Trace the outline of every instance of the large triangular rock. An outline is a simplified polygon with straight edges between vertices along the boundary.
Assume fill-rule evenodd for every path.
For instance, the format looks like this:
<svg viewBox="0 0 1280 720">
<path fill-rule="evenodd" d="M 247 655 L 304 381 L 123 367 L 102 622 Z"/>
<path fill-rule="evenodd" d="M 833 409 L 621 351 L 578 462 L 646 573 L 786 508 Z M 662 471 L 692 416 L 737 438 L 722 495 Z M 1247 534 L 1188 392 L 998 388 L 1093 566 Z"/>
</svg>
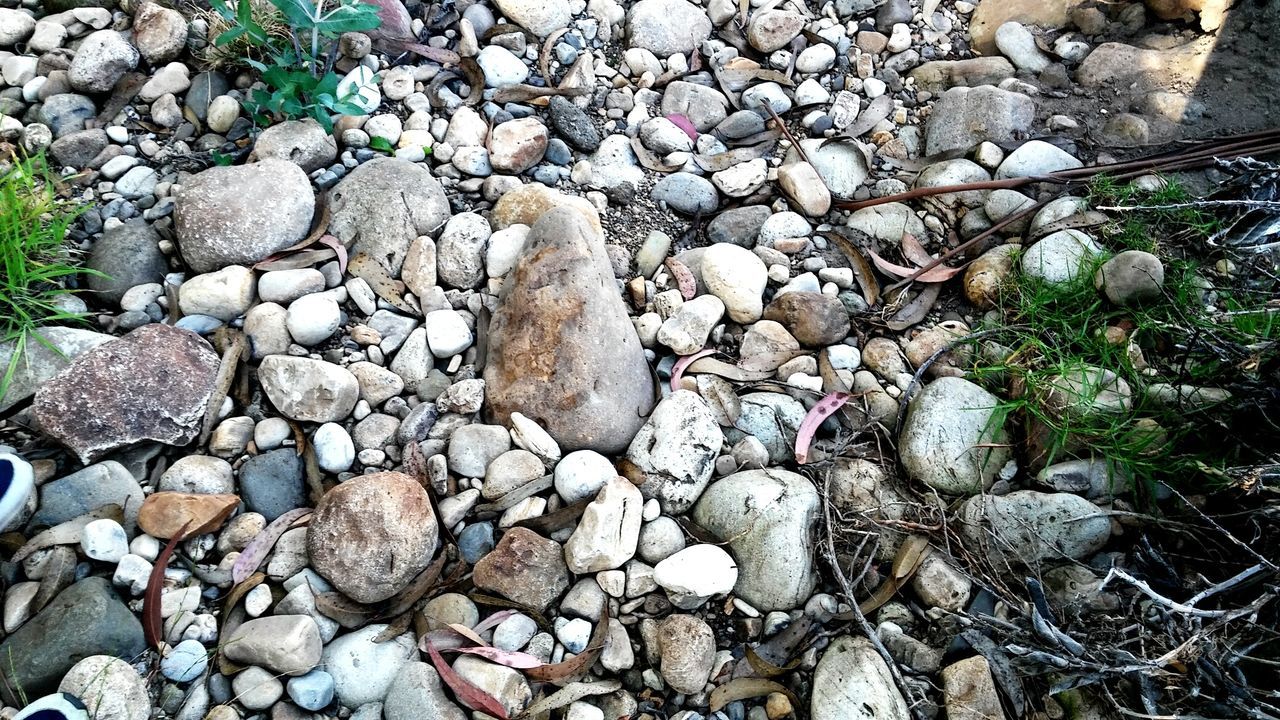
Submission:
<svg viewBox="0 0 1280 720">
<path fill-rule="evenodd" d="M 595 233 L 579 211 L 561 206 L 542 215 L 533 226 L 524 251 L 506 285 L 490 326 L 485 376 L 489 421 L 506 425 L 512 412 L 519 412 L 543 425 L 565 450 L 589 449 L 611 454 L 625 449 L 643 424 L 654 403 L 653 380 L 642 348 L 613 277 L 601 236 Z"/>
</svg>

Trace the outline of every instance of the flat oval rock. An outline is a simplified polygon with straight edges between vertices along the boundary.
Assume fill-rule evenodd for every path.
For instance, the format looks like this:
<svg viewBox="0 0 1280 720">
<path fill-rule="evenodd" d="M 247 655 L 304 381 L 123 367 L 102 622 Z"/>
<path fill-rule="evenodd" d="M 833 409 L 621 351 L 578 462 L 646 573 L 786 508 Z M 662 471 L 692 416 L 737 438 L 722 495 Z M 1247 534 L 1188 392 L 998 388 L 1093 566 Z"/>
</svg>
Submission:
<svg viewBox="0 0 1280 720">
<path fill-rule="evenodd" d="M 184 526 L 188 526 L 186 535 L 190 536 L 218 530 L 238 505 L 241 499 L 235 494 L 202 494 L 171 492 L 157 492 L 147 497 L 139 510 L 138 525 L 147 534 L 157 538 L 166 539 L 174 537 Z"/>
</svg>

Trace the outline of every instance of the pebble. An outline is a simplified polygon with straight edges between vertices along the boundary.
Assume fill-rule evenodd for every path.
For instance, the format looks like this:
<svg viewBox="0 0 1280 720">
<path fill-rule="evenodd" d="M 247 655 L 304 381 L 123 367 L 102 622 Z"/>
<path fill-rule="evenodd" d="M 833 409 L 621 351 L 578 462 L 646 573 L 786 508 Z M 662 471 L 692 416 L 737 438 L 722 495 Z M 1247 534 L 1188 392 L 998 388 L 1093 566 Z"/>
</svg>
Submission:
<svg viewBox="0 0 1280 720">
<path fill-rule="evenodd" d="M 653 581 L 666 591 L 673 604 L 684 609 L 694 609 L 711 597 L 732 591 L 738 579 L 738 566 L 728 553 L 716 545 L 699 544 L 678 551 L 657 564 L 653 569 Z"/>
<path fill-rule="evenodd" d="M 209 653 L 197 640 L 183 640 L 171 649 L 162 659 L 160 663 L 161 673 L 169 680 L 180 683 L 190 682 L 203 675 L 208 665 Z"/>
<path fill-rule="evenodd" d="M 301 676 L 290 678 L 286 687 L 290 699 L 302 709 L 312 711 L 320 711 L 331 703 L 335 694 L 335 685 L 333 677 L 328 673 L 322 670 L 313 670 Z"/>
<path fill-rule="evenodd" d="M 128 538 L 123 527 L 113 519 L 100 519 L 92 521 L 85 525 L 82 534 L 80 544 L 81 549 L 88 558 L 102 562 L 117 563 L 128 553 Z"/>
</svg>

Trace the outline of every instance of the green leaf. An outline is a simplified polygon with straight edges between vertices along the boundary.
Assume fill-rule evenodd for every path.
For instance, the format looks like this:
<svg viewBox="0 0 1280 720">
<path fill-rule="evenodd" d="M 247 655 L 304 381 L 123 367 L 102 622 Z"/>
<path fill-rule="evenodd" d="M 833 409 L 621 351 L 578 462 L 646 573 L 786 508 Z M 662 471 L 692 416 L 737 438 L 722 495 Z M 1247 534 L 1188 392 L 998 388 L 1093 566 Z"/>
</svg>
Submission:
<svg viewBox="0 0 1280 720">
<path fill-rule="evenodd" d="M 394 152 L 394 149 L 390 142 L 384 137 L 380 136 L 374 136 L 370 138 L 369 147 L 375 150 L 389 153 Z"/>
<path fill-rule="evenodd" d="M 219 152 L 215 150 L 212 153 L 212 158 L 216 166 L 229 166 L 234 162 L 234 158 L 232 155 Z"/>
<path fill-rule="evenodd" d="M 222 33 L 215 38 L 214 43 L 215 46 L 223 46 L 235 40 L 248 32 L 247 28 L 243 26 L 236 26 Z"/>
<path fill-rule="evenodd" d="M 226 0 L 210 0 L 211 7 L 222 17 L 227 20 L 232 20 L 235 16 L 235 12 L 227 5 Z"/>
</svg>

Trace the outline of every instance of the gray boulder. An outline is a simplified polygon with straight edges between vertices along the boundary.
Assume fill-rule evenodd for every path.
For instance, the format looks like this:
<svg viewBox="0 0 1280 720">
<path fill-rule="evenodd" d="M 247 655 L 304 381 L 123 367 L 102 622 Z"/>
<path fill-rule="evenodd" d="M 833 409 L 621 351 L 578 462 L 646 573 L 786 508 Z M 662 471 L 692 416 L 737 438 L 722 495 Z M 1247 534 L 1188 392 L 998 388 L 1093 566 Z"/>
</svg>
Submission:
<svg viewBox="0 0 1280 720">
<path fill-rule="evenodd" d="M 899 452 L 902 464 L 912 477 L 945 494 L 973 494 L 989 488 L 1010 456 L 1002 416 L 998 411 L 999 399 L 974 383 L 955 377 L 942 377 L 927 385 L 911 401 L 899 440 Z"/>
<path fill-rule="evenodd" d="M 648 49 L 661 59 L 671 55 L 689 53 L 710 36 L 712 23 L 703 9 L 685 0 L 642 0 L 631 7 L 627 15 L 626 27 L 629 46 Z"/>
<path fill-rule="evenodd" d="M 710 479 L 723 442 L 723 435 L 707 403 L 696 393 L 686 390 L 678 390 L 660 402 L 628 448 L 627 460 L 645 498 L 657 498 L 666 514 L 677 515 L 684 513 L 702 493 Z"/>
<path fill-rule="evenodd" d="M 137 219 L 107 229 L 94 245 L 86 264 L 89 268 L 103 274 L 101 276 L 91 275 L 88 279 L 89 288 L 111 303 L 119 303 L 126 291 L 137 285 L 162 282 L 168 269 L 167 261 L 159 248 L 160 236 L 148 223 L 141 219 Z"/>
<path fill-rule="evenodd" d="M 377 158 L 361 165 L 346 176 L 330 193 L 331 222 L 330 231 L 348 248 L 352 257 L 363 254 L 375 259 L 392 277 L 398 277 L 410 244 L 417 236 L 434 234 L 450 218 L 450 209 L 442 187 L 426 166 L 392 158 Z"/>
<path fill-rule="evenodd" d="M 1035 115 L 1035 104 L 1029 97 L 990 86 L 975 87 L 955 87 L 942 94 L 935 104 L 926 126 L 926 153 L 932 155 L 956 149 L 965 150 L 983 141 L 1006 142 L 1014 140 L 1016 134 L 1030 131 Z"/>
<path fill-rule="evenodd" d="M 1007 565 L 1035 567 L 1046 561 L 1081 560 L 1102 549 L 1111 536 L 1111 519 L 1091 502 L 1074 494 L 1062 493 L 1043 493 L 1024 489 L 1003 496 L 979 495 L 971 498 L 962 505 L 958 514 L 960 532 L 971 548 L 982 548 L 996 568 Z"/>
</svg>

